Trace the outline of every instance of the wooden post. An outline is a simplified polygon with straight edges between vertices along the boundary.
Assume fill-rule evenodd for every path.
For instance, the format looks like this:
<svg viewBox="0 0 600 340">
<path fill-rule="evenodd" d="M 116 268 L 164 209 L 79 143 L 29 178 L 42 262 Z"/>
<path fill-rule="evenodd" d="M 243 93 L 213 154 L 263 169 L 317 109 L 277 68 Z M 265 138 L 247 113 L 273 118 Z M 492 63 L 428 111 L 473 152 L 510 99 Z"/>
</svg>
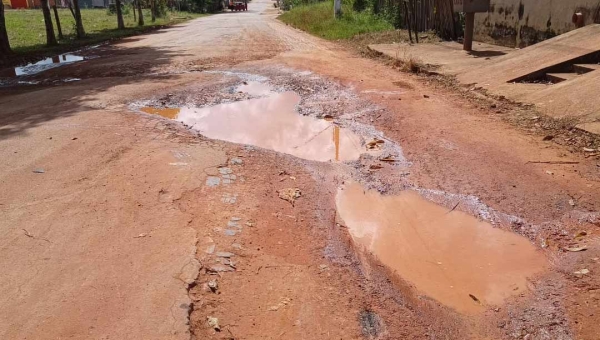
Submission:
<svg viewBox="0 0 600 340">
<path fill-rule="evenodd" d="M 475 13 L 471 12 L 467 12 L 466 14 L 465 12 L 465 28 L 464 37 L 463 50 L 468 51 L 472 51 L 472 46 L 474 30 L 474 23 Z"/>
<path fill-rule="evenodd" d="M 405 14 L 406 22 L 408 30 L 409 38 L 412 45 L 413 41 L 411 29 L 411 16 L 407 2 L 409 1 L 407 0 L 404 1 Z"/>
</svg>

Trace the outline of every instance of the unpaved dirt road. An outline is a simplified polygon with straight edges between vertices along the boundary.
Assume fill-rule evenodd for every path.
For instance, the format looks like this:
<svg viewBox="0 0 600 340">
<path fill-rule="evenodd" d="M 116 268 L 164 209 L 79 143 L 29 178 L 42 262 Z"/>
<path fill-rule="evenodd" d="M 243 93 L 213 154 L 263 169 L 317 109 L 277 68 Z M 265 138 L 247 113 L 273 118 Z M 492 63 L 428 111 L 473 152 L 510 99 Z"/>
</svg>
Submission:
<svg viewBox="0 0 600 340">
<path fill-rule="evenodd" d="M 0 94 L 0 339 L 591 339 L 600 335 L 600 214 L 600 163 L 594 153 L 580 154 L 505 124 L 492 109 L 482 109 L 453 92 L 433 87 L 424 80 L 396 71 L 377 61 L 361 58 L 348 48 L 318 39 L 279 23 L 271 1 L 252 1 L 248 12 L 218 14 L 167 29 L 78 52 L 87 59 L 25 77 L 5 79 Z"/>
</svg>

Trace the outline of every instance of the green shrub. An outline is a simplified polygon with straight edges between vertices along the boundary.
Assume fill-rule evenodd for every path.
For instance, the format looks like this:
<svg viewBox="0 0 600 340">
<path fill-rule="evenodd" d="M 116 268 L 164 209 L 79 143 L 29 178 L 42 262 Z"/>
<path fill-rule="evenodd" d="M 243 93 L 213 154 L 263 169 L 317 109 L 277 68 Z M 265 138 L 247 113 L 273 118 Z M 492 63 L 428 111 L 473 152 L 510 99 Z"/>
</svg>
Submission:
<svg viewBox="0 0 600 340">
<path fill-rule="evenodd" d="M 339 20 L 334 18 L 333 9 L 333 0 L 307 5 L 301 5 L 293 8 L 279 17 L 282 21 L 295 27 L 309 32 L 314 35 L 330 40 L 347 39 L 359 34 L 371 32 L 389 30 L 393 29 L 392 25 L 383 19 L 375 15 L 369 10 L 365 10 L 361 12 L 354 11 L 352 3 L 344 2 L 342 6 L 342 16 Z"/>
</svg>

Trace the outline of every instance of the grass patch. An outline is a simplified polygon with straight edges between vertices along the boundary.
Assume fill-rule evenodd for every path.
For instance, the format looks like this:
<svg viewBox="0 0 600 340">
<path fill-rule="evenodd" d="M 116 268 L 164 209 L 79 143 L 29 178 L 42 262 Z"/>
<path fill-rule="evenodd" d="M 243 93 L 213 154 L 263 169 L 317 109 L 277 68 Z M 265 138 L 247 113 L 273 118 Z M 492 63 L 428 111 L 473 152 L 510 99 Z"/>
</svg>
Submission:
<svg viewBox="0 0 600 340">
<path fill-rule="evenodd" d="M 280 16 L 280 20 L 292 26 L 328 40 L 348 39 L 360 34 L 389 30 L 393 30 L 393 26 L 389 23 L 368 11 L 360 12 L 353 11 L 351 4 L 344 3 L 342 7 L 343 16 L 339 19 L 335 19 L 333 15 L 333 1 L 326 1 L 314 4 L 298 6 Z"/>
<path fill-rule="evenodd" d="M 134 19 L 133 12 L 129 7 L 128 13 L 123 15 L 126 28 L 121 30 L 117 29 L 117 19 L 115 14 L 108 14 L 107 9 L 81 9 L 82 20 L 87 36 L 82 40 L 75 40 L 74 20 L 69 9 L 58 9 L 64 38 L 59 43 L 59 47 L 49 48 L 45 46 L 46 38 L 42 10 L 6 10 L 5 16 L 8 35 L 11 46 L 16 53 L 24 53 L 50 51 L 65 49 L 65 46 L 78 46 L 96 43 L 135 34 L 159 26 L 173 24 L 202 16 L 201 14 L 182 12 L 168 12 L 166 17 L 157 19 L 153 24 L 151 20 L 150 9 L 144 10 L 145 26 L 139 27 Z M 58 32 L 53 12 L 52 17 L 55 28 L 55 34 L 58 40 Z"/>
</svg>

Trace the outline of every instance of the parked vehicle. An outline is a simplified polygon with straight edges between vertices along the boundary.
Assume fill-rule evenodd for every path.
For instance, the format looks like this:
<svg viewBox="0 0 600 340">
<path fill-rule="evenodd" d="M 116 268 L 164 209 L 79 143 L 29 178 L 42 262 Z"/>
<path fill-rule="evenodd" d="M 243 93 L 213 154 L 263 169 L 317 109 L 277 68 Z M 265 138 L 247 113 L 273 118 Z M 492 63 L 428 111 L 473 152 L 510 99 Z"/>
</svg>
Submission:
<svg viewBox="0 0 600 340">
<path fill-rule="evenodd" d="M 247 1 L 240 1 L 228 0 L 228 4 L 227 8 L 232 11 L 247 11 Z"/>
</svg>

